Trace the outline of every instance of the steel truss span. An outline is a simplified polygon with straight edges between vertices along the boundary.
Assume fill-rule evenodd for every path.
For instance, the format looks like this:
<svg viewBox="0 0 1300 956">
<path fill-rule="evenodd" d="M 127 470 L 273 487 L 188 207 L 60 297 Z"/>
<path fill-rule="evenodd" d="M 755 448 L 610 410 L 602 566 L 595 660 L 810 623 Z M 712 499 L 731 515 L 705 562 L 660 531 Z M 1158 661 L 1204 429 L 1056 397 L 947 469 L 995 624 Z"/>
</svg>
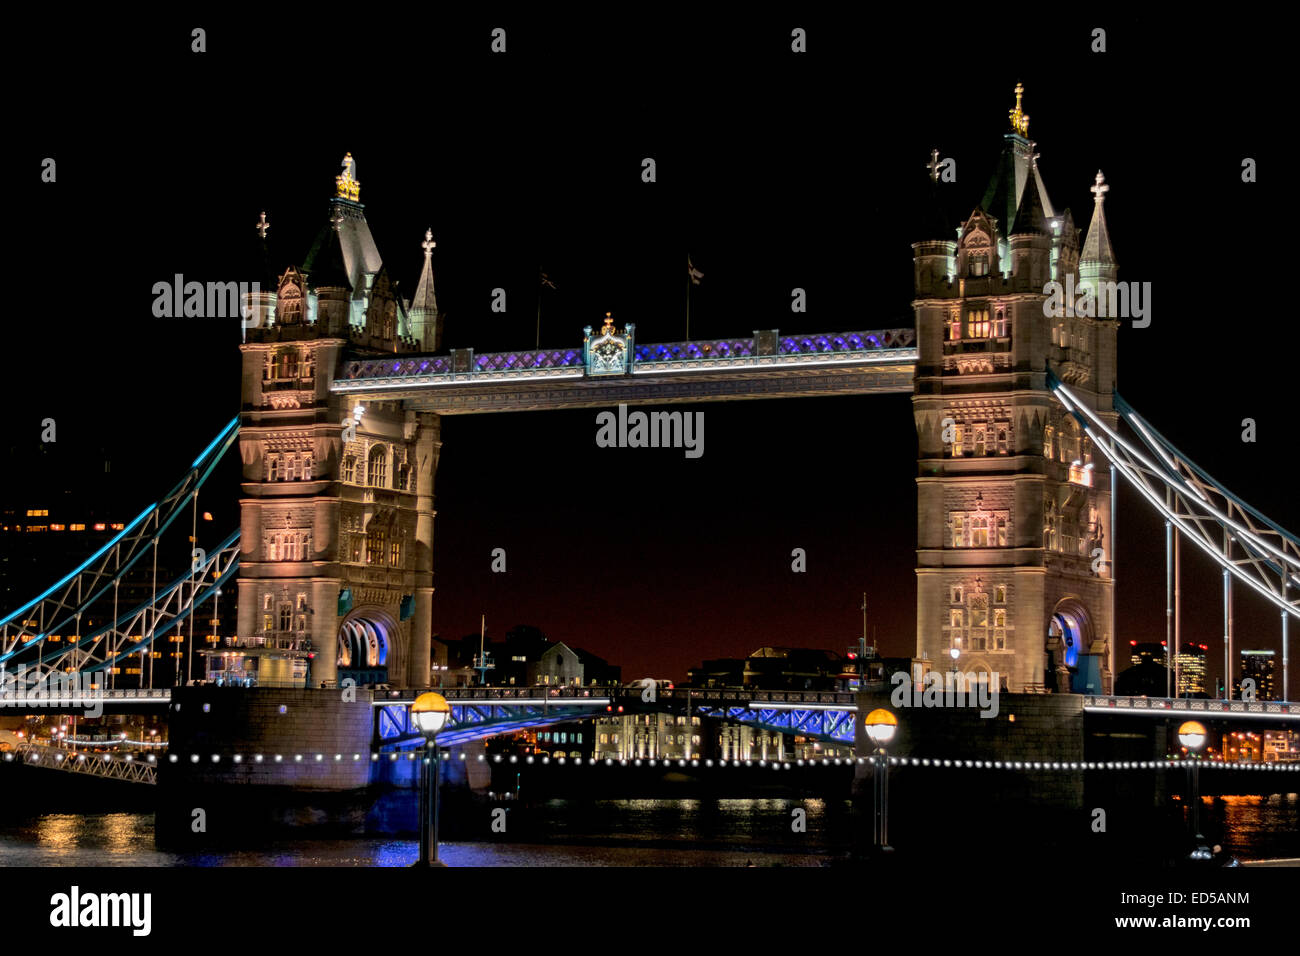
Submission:
<svg viewBox="0 0 1300 956">
<path fill-rule="evenodd" d="M 1121 475 L 1167 520 L 1223 569 L 1290 616 L 1300 618 L 1300 540 L 1228 491 L 1153 429 L 1117 393 L 1114 397 L 1115 408 L 1140 439 L 1136 445 L 1123 438 L 1056 377 L 1049 374 L 1049 387 Z"/>
<path fill-rule="evenodd" d="M 227 536 L 215 549 L 194 558 L 190 573 L 163 585 L 144 604 L 120 614 L 116 595 L 126 575 L 152 552 L 154 560 L 160 539 L 187 507 L 196 510 L 198 492 L 239 434 L 239 418 L 231 420 L 195 460 L 183 479 L 161 500 L 145 509 L 97 552 L 38 597 L 0 619 L 0 692 L 7 696 L 41 682 L 71 674 L 98 672 L 151 646 L 155 639 L 176 627 L 234 573 L 238 565 L 239 531 Z M 112 600 L 111 623 L 90 633 L 82 633 L 82 619 L 93 606 L 104 607 Z"/>
</svg>

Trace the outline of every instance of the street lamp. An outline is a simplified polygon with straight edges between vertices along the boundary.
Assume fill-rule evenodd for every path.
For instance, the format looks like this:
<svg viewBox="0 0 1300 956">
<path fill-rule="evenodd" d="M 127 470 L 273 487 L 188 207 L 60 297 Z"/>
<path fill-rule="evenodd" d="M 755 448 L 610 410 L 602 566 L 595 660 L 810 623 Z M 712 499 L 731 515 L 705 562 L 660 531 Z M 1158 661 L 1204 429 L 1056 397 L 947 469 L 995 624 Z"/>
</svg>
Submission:
<svg viewBox="0 0 1300 956">
<path fill-rule="evenodd" d="M 1190 781 L 1191 805 L 1191 815 L 1190 824 L 1194 835 L 1193 848 L 1190 859 L 1195 860 L 1208 860 L 1212 858 L 1212 853 L 1205 843 L 1205 839 L 1200 831 L 1199 818 L 1200 801 L 1199 796 L 1199 762 L 1197 758 L 1206 741 L 1207 735 L 1204 725 L 1196 721 L 1186 721 L 1178 728 L 1178 737 L 1181 744 L 1191 754 Z"/>
<path fill-rule="evenodd" d="M 876 708 L 864 718 L 865 730 L 877 749 L 873 757 L 873 802 L 874 806 L 873 829 L 873 848 L 879 852 L 891 852 L 892 848 L 888 844 L 888 766 L 886 747 L 896 733 L 898 722 L 896 716 L 886 708 Z"/>
<path fill-rule="evenodd" d="M 410 713 L 412 721 L 426 738 L 426 759 L 422 772 L 420 796 L 420 821 L 421 831 L 420 854 L 415 866 L 445 866 L 438 858 L 438 793 L 440 781 L 440 761 L 435 739 L 450 718 L 451 707 L 443 696 L 432 692 L 426 692 L 418 696 L 412 705 Z"/>
</svg>

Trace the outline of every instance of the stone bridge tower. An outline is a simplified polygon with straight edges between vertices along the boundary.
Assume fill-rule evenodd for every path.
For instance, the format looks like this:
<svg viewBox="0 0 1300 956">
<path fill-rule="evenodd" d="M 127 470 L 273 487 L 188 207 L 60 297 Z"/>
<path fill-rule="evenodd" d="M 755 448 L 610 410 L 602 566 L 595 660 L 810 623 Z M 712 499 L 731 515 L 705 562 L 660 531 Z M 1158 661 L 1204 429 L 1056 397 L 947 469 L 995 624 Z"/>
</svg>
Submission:
<svg viewBox="0 0 1300 956">
<path fill-rule="evenodd" d="M 433 486 L 440 448 L 438 415 L 405 410 L 399 402 L 359 403 L 330 394 L 330 386 L 344 356 L 379 356 L 436 350 L 441 326 L 433 291 L 430 235 L 426 233 L 424 270 L 414 302 L 401 300 L 382 262 L 365 219 L 354 162 L 347 156 L 328 217 L 302 267 L 289 266 L 280 274 L 263 269 L 263 282 L 273 290 L 249 297 L 243 345 L 240 449 L 243 468 L 238 634 L 258 661 L 260 685 L 334 686 L 343 678 L 402 687 L 429 686 L 432 608 Z M 264 263 L 269 263 L 265 215 L 259 225 Z"/>
<path fill-rule="evenodd" d="M 932 218 L 924 239 L 914 244 L 915 316 L 919 353 L 912 401 L 918 437 L 917 653 L 940 672 L 952 669 L 951 649 L 959 649 L 958 670 L 998 676 L 998 684 L 1012 692 L 1033 690 L 1109 692 L 1114 671 L 1112 479 L 1110 467 L 1048 388 L 1049 369 L 1110 422 L 1116 371 L 1117 320 L 1047 315 L 1052 281 L 1070 292 L 1089 282 L 1113 281 L 1116 267 L 1102 209 L 1105 188 L 1098 173 L 1093 217 L 1082 252 L 1070 210 L 1056 211 L 1043 184 L 1018 85 L 1011 130 L 983 199 L 953 234 L 942 214 L 941 191 L 957 187 L 939 181 L 937 155 L 931 165 Z"/>
</svg>

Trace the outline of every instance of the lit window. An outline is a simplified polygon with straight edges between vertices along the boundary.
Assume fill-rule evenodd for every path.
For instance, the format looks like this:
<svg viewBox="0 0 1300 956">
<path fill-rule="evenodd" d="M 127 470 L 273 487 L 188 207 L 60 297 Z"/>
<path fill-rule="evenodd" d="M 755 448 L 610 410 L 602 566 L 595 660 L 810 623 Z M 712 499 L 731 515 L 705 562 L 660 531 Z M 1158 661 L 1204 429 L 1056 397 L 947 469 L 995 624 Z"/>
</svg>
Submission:
<svg viewBox="0 0 1300 956">
<path fill-rule="evenodd" d="M 960 423 L 954 423 L 953 428 L 953 440 L 949 448 L 949 453 L 954 457 L 960 457 L 962 453 L 965 433 L 964 425 Z"/>
<path fill-rule="evenodd" d="M 971 517 L 970 521 L 972 538 L 971 543 L 972 547 L 989 547 L 989 518 L 977 515 Z"/>
<path fill-rule="evenodd" d="M 382 528 L 377 528 L 367 532 L 366 564 L 379 565 L 383 563 L 385 555 L 386 537 L 386 531 Z"/>
<path fill-rule="evenodd" d="M 1004 548 L 1007 544 L 1007 519 L 1002 516 L 997 516 L 996 523 L 997 545 Z"/>
<path fill-rule="evenodd" d="M 954 513 L 952 517 L 952 547 L 963 547 L 965 543 L 964 518 L 962 514 Z"/>
<path fill-rule="evenodd" d="M 974 454 L 977 456 L 984 456 L 986 452 L 986 434 L 987 428 L 985 424 L 979 423 L 974 426 Z"/>
<path fill-rule="evenodd" d="M 949 341 L 959 341 L 961 338 L 961 326 L 959 313 L 954 312 L 951 316 L 947 323 L 947 337 Z"/>
<path fill-rule="evenodd" d="M 960 609 L 950 609 L 950 628 L 959 629 L 964 626 L 964 612 Z"/>
<path fill-rule="evenodd" d="M 995 588 L 995 603 L 1004 604 L 1006 601 L 1006 588 L 1004 584 Z"/>
<path fill-rule="evenodd" d="M 995 316 L 992 333 L 994 337 L 1000 338 L 1007 336 L 1007 322 L 1006 318 L 1005 307 L 998 307 L 995 312 Z"/>
<path fill-rule="evenodd" d="M 981 310 L 971 310 L 968 314 L 967 320 L 968 338 L 988 338 L 990 331 L 989 313 L 987 309 Z"/>
<path fill-rule="evenodd" d="M 396 542 L 393 542 L 390 549 L 390 557 L 389 562 L 392 567 L 400 567 L 400 544 Z"/>
<path fill-rule="evenodd" d="M 376 445 L 371 450 L 368 457 L 367 484 L 373 487 L 386 487 L 386 469 L 388 456 L 386 447 L 382 445 Z"/>
</svg>

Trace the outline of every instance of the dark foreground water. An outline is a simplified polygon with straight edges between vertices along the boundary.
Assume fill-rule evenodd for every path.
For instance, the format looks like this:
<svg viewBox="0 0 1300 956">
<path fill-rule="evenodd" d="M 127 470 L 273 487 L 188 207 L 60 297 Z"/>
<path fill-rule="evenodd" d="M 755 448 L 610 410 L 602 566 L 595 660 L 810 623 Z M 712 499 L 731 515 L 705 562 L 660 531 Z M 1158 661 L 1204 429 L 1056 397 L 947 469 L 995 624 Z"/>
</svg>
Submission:
<svg viewBox="0 0 1300 956">
<path fill-rule="evenodd" d="M 554 799 L 534 807 L 528 842 L 513 841 L 504 834 L 493 840 L 444 842 L 441 856 L 453 866 L 823 866 L 844 855 L 852 825 L 847 801 L 764 799 L 652 799 L 582 800 Z M 121 811 L 117 813 L 36 813 L 0 823 L 0 866 L 409 866 L 418 850 L 413 837 L 287 836 L 257 847 L 197 851 L 160 849 L 155 846 L 153 814 Z M 1272 797 L 1230 797 L 1203 805 L 1207 832 L 1243 861 L 1300 857 L 1300 798 L 1292 794 Z M 806 823 L 801 831 L 792 825 L 794 807 L 806 811 Z M 892 843 L 905 848 L 908 834 L 894 832 Z"/>
</svg>

